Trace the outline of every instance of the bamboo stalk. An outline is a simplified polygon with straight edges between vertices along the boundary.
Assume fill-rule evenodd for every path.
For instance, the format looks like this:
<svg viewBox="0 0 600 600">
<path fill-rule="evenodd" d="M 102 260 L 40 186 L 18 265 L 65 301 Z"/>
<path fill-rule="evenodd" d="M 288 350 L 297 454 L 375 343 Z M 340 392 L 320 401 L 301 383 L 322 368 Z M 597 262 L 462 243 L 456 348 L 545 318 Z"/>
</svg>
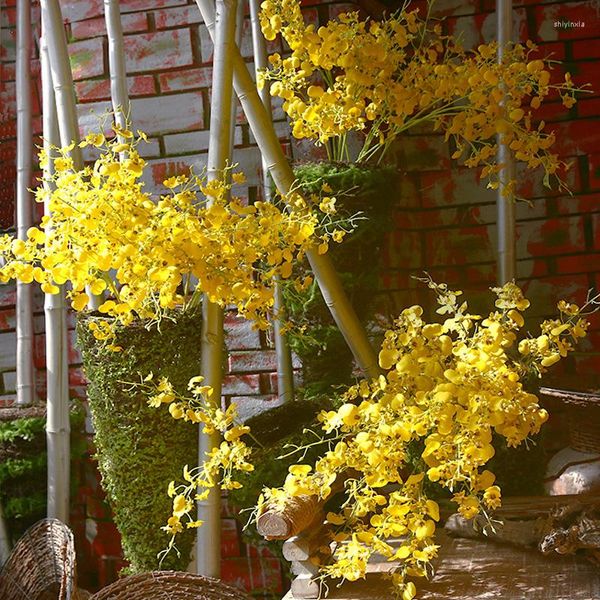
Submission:
<svg viewBox="0 0 600 600">
<path fill-rule="evenodd" d="M 10 539 L 8 533 L 5 520 L 3 513 L 2 505 L 0 503 L 0 570 L 10 555 L 11 547 Z"/>
<path fill-rule="evenodd" d="M 274 308 L 273 327 L 277 366 L 277 374 L 278 396 L 282 403 L 294 400 L 294 387 L 292 358 L 288 340 L 282 325 L 286 318 L 286 311 L 280 282 L 276 280 L 274 284 Z M 266 42 L 261 29 L 259 19 L 259 0 L 249 0 L 254 59 L 256 76 L 268 66 Z M 262 154 L 263 195 L 266 201 L 271 201 L 271 181 L 267 164 Z M 271 99 L 268 82 L 266 82 L 259 94 L 260 98 L 272 123 L 272 114 Z"/>
<path fill-rule="evenodd" d="M 217 0 L 216 23 L 216 37 L 213 61 L 212 92 L 209 147 L 207 165 L 207 177 L 209 181 L 220 178 L 232 154 L 231 140 L 231 128 L 235 126 L 232 117 L 233 91 L 232 85 L 233 73 L 232 52 L 235 48 L 236 10 L 237 0 Z M 221 398 L 223 367 L 223 310 L 204 294 L 203 301 L 202 345 L 202 372 L 205 378 L 205 383 L 213 388 L 213 401 L 220 404 Z M 197 572 L 202 575 L 213 577 L 220 577 L 220 491 L 215 487 L 206 500 L 198 502 L 198 518 L 205 523 L 198 529 L 197 546 Z M 207 453 L 220 443 L 218 434 L 209 435 L 200 433 L 199 444 L 199 456 L 200 462 L 204 461 Z"/>
<path fill-rule="evenodd" d="M 17 107 L 17 140 L 16 215 L 17 237 L 22 240 L 27 240 L 27 231 L 33 224 L 32 200 L 29 190 L 31 185 L 33 145 L 32 138 L 31 81 L 30 64 L 31 38 L 31 8 L 29 0 L 18 0 L 17 5 L 16 99 Z M 33 285 L 17 282 L 16 289 L 16 335 L 17 339 L 16 362 L 16 405 L 21 406 L 30 405 L 34 399 L 34 381 L 33 348 L 34 335 L 33 326 Z"/>
<path fill-rule="evenodd" d="M 243 36 L 244 16 L 244 0 L 238 0 L 236 10 L 235 41 L 237 48 L 241 46 Z M 231 156 L 233 156 L 233 151 L 235 144 L 235 135 L 237 120 L 237 108 L 238 102 L 236 97 L 232 97 L 231 110 L 230 144 L 231 152 Z"/>
<path fill-rule="evenodd" d="M 47 467 L 48 484 L 47 503 L 47 516 L 68 523 L 70 499 L 70 437 L 69 396 L 67 338 L 67 319 L 64 287 L 62 285 L 58 294 L 46 294 L 44 304 L 46 344 L 47 390 L 47 416 L 46 431 L 48 462 Z M 42 34 L 40 53 L 42 72 L 44 149 L 50 157 L 50 147 L 59 143 L 59 135 L 55 103 L 48 57 L 48 49 L 45 36 Z M 53 174 L 53 162 L 49 158 L 46 179 Z M 49 201 L 45 200 L 44 213 L 50 216 Z"/>
<path fill-rule="evenodd" d="M 130 113 L 130 103 L 128 94 L 123 36 L 121 17 L 118 0 L 104 0 L 104 6 L 108 43 L 109 70 L 111 90 L 111 98 L 116 124 L 122 128 L 126 128 Z"/>
<path fill-rule="evenodd" d="M 501 285 L 514 279 L 516 275 L 516 264 L 515 203 L 513 194 L 507 194 L 507 187 L 510 181 L 514 179 L 514 164 L 511 151 L 505 142 L 503 134 L 498 134 L 498 152 L 497 157 L 498 163 L 502 166 L 499 173 L 499 186 L 497 196 L 497 271 L 498 283 Z M 498 50 L 497 58 L 499 63 L 502 62 L 505 48 L 512 40 L 512 0 L 496 0 L 496 10 Z"/>
<path fill-rule="evenodd" d="M 55 97 L 55 101 L 61 145 L 67 146 L 74 142 L 74 146 L 71 152 L 71 156 L 75 170 L 83 169 L 83 161 L 81 151 L 78 145 L 80 139 L 73 81 L 68 52 L 66 36 L 64 28 L 61 10 L 58 0 L 40 0 L 43 26 L 47 37 L 48 57 Z M 87 290 L 90 299 L 88 305 L 89 310 L 96 310 L 102 302 L 102 296 L 96 296 Z"/>
<path fill-rule="evenodd" d="M 376 354 L 370 343 L 365 329 L 358 318 L 344 290 L 340 280 L 327 255 L 320 255 L 315 251 L 310 251 L 307 255 L 325 302 L 362 370 L 370 377 L 377 377 L 380 372 Z M 239 50 L 235 47 L 232 52 L 234 65 L 234 86 L 251 129 L 277 188 L 283 194 L 288 193 L 294 182 L 294 174 L 282 150 L 274 129 Z M 214 8 L 212 0 L 196 0 L 210 35 L 214 37 Z"/>
</svg>

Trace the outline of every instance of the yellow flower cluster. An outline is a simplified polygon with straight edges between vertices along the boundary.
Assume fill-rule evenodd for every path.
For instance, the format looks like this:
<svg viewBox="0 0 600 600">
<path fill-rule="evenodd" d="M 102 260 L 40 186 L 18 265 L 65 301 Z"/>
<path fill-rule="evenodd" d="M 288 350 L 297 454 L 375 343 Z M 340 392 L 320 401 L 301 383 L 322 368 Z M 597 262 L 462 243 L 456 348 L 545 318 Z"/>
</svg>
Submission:
<svg viewBox="0 0 600 600">
<path fill-rule="evenodd" d="M 321 566 L 322 575 L 353 580 L 364 577 L 368 558 L 376 552 L 401 565 L 392 576 L 399 599 L 410 600 L 417 591 L 407 576 L 425 576 L 439 547 L 433 541 L 439 514 L 438 505 L 424 493 L 423 483 L 425 478 L 450 490 L 461 514 L 468 518 L 499 506 L 501 494 L 493 473 L 483 467 L 493 457 L 492 432 L 504 436 L 509 446 L 516 446 L 538 431 L 548 416 L 535 395 L 523 388 L 524 377 L 532 372 L 539 374 L 571 349 L 573 343 L 585 335 L 587 323 L 579 306 L 562 302 L 558 306 L 560 318 L 542 323 L 542 334 L 517 341 L 524 322 L 522 313 L 530 304 L 513 282 L 496 289 L 496 309 L 485 318 L 469 313 L 467 303 L 459 300 L 461 292 L 449 290 L 446 285 L 426 280 L 438 297 L 438 313 L 445 316 L 442 323 L 426 323 L 420 305 L 405 309 L 386 334 L 378 358 L 385 375 L 373 380 L 363 380 L 345 393 L 344 402 L 338 409 L 321 413 L 319 417 L 328 449 L 314 465 L 303 464 L 292 466 L 282 489 L 264 489 L 260 507 L 284 506 L 289 498 L 305 494 L 329 498 L 335 481 L 344 481 L 344 501 L 338 512 L 326 515 L 333 530 L 333 540 L 341 544 L 330 562 Z M 408 444 L 421 443 L 421 463 L 411 471 L 407 461 Z M 403 539 L 399 547 L 389 543 L 391 537 Z"/>
<path fill-rule="evenodd" d="M 251 450 L 241 438 L 249 432 L 249 428 L 236 423 L 237 419 L 236 405 L 232 404 L 226 410 L 222 410 L 214 401 L 212 388 L 203 384 L 203 377 L 197 376 L 188 381 L 188 395 L 181 395 L 175 390 L 169 380 L 163 377 L 155 381 L 152 372 L 140 382 L 132 387 L 148 396 L 148 405 L 157 408 L 167 404 L 171 417 L 202 425 L 204 434 L 220 433 L 224 440 L 209 452 L 201 465 L 191 469 L 186 465 L 183 470 L 183 478 L 186 483 L 176 484 L 173 480 L 168 487 L 168 495 L 174 500 L 172 513 L 163 529 L 171 535 L 170 543 L 163 553 L 167 553 L 174 548 L 175 538 L 185 527 L 192 528 L 202 526 L 202 521 L 195 519 L 190 515 L 195 511 L 195 502 L 206 498 L 212 489 L 217 485 L 226 490 L 238 489 L 241 485 L 236 479 L 236 474 L 253 471 L 254 467 L 248 461 Z"/>
<path fill-rule="evenodd" d="M 230 196 L 232 185 L 243 182 L 243 175 L 227 169 L 221 179 L 207 182 L 205 178 L 192 174 L 168 178 L 164 183 L 170 192 L 157 198 L 145 190 L 141 179 L 145 166 L 136 146 L 146 137 L 118 130 L 125 143 L 96 134 L 88 135 L 80 145 L 97 147 L 100 155 L 93 165 L 75 171 L 70 153 L 74 146 L 54 150 L 54 173 L 36 192 L 37 201 L 49 200 L 51 216 L 46 216 L 39 227 L 30 228 L 24 241 L 6 235 L 0 238 L 0 255 L 5 260 L 0 272 L 0 282 L 16 279 L 25 283 L 38 282 L 45 293 L 57 293 L 61 285 L 69 282 L 71 305 L 76 311 L 84 310 L 89 302 L 88 292 L 109 294 L 99 311 L 127 325 L 134 317 L 157 319 L 163 311 L 194 301 L 198 293 L 206 293 L 212 302 L 235 305 L 240 313 L 265 328 L 267 315 L 273 304 L 273 278 L 290 279 L 293 262 L 314 246 L 324 253 L 331 235 L 325 230 L 320 232 L 319 211 L 310 209 L 296 192 L 286 199 L 293 208 L 280 208 L 265 202 L 244 206 L 238 198 Z M 100 321 L 93 324 L 97 339 L 110 338 L 110 326 Z M 43 164 L 52 159 L 42 155 Z"/>
<path fill-rule="evenodd" d="M 291 49 L 291 55 L 284 57 L 274 53 L 270 58 L 271 69 L 262 74 L 260 83 L 271 81 L 271 94 L 284 99 L 283 108 L 291 119 L 295 138 L 308 138 L 327 145 L 333 160 L 349 160 L 344 136 L 351 131 L 367 132 L 357 161 L 365 161 L 383 155 L 393 140 L 402 132 L 425 123 L 453 138 L 456 146 L 455 158 L 462 158 L 469 167 L 484 166 L 484 174 L 495 186 L 498 167 L 494 159 L 497 148 L 495 134 L 502 133 L 518 160 L 524 161 L 531 168 L 542 167 L 547 175 L 556 173 L 561 164 L 549 151 L 555 136 L 543 132 L 544 124 L 532 127 L 532 114 L 551 91 L 559 92 L 566 107 L 574 105 L 574 89 L 569 74 L 562 83 L 552 84 L 548 61 L 533 59 L 534 45 L 515 45 L 506 49 L 502 64 L 496 64 L 496 44 L 481 45 L 473 52 L 464 51 L 452 37 L 442 35 L 439 22 L 432 27 L 414 11 L 402 10 L 380 22 L 361 20 L 356 12 L 345 13 L 318 29 L 305 23 L 297 0 L 266 0 L 262 3 L 261 24 L 267 40 L 280 33 Z"/>
</svg>

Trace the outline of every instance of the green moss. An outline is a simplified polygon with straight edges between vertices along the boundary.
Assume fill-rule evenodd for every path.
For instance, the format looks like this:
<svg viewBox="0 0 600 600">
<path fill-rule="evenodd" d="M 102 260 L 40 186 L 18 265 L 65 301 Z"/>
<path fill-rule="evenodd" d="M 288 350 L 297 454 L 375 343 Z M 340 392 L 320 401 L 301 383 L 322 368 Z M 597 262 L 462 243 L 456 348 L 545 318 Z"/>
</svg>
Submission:
<svg viewBox="0 0 600 600">
<path fill-rule="evenodd" d="M 0 423 L 0 500 L 9 529 L 9 534 L 13 543 L 19 538 L 28 527 L 46 515 L 47 454 L 46 450 L 45 417 L 28 417 L 17 418 Z M 71 409 L 71 459 L 79 459 L 86 449 L 83 434 L 84 424 L 84 411 L 78 403 L 73 403 Z M 76 475 L 72 474 L 71 483 L 73 493 L 76 489 L 78 484 Z"/>
<path fill-rule="evenodd" d="M 21 520 L 26 519 L 36 521 L 44 517 L 46 513 L 47 504 L 46 493 L 43 491 L 37 491 L 25 497 L 10 497 L 3 506 L 4 518 L 12 520 Z M 14 534 L 11 536 L 14 541 L 18 536 Z"/>
<path fill-rule="evenodd" d="M 31 417 L 12 420 L 13 421 L 0 422 L 0 443 L 4 444 L 21 440 L 30 441 L 44 432 L 45 423 L 45 419 L 41 417 Z"/>
<path fill-rule="evenodd" d="M 87 327 L 88 317 L 81 318 L 77 330 L 85 370 L 89 383 L 87 392 L 95 430 L 95 442 L 103 486 L 113 511 L 116 525 L 122 536 L 122 544 L 125 557 L 130 563 L 129 572 L 136 573 L 159 568 L 157 554 L 167 546 L 169 536 L 161 529 L 171 514 L 171 501 L 166 492 L 169 481 L 180 479 L 183 464 L 197 464 L 197 425 L 173 420 L 166 410 L 149 408 L 143 395 L 130 391 L 129 383 L 139 381 L 140 374 L 156 373 L 167 377 L 179 391 L 184 392 L 189 379 L 200 372 L 201 321 L 199 313 L 173 314 L 173 320 L 163 320 L 159 331 L 156 326 L 147 328 L 142 322 L 118 328 L 116 343 L 124 349 L 116 354 L 98 344 Z M 194 538 L 193 529 L 179 536 L 178 545 L 181 555 L 170 554 L 162 564 L 162 568 L 186 570 Z"/>
<path fill-rule="evenodd" d="M 47 457 L 46 453 L 44 453 L 36 456 L 23 458 L 13 458 L 5 460 L 0 466 L 0 481 L 5 481 L 9 479 L 21 477 L 25 475 L 32 476 L 45 470 L 47 463 Z"/>
</svg>

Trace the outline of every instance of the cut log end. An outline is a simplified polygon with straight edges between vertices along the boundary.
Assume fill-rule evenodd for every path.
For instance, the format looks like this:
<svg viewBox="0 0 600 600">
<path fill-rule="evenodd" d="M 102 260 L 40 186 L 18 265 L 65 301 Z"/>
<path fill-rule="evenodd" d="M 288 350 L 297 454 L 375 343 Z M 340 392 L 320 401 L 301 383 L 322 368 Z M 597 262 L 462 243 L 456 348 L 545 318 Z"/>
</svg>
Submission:
<svg viewBox="0 0 600 600">
<path fill-rule="evenodd" d="M 269 509 L 259 516 L 257 520 L 257 532 L 266 539 L 273 540 L 285 540 L 300 533 L 313 523 L 315 516 L 319 511 L 320 505 L 322 501 L 316 496 L 301 496 L 290 499 L 284 510 Z"/>
</svg>

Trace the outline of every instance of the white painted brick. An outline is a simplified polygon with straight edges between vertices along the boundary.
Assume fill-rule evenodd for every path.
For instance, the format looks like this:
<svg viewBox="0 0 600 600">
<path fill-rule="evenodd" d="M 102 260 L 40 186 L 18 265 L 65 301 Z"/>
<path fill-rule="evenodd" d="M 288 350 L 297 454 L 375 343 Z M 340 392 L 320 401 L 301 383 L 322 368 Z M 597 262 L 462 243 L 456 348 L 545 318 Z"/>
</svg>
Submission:
<svg viewBox="0 0 600 600">
<path fill-rule="evenodd" d="M 200 49 L 201 59 L 203 63 L 211 62 L 212 58 L 213 50 L 213 43 L 209 34 L 208 29 L 205 24 L 201 24 L 198 29 L 199 33 L 200 43 Z"/>
<path fill-rule="evenodd" d="M 200 129 L 203 127 L 203 101 L 201 92 L 190 92 L 182 94 L 166 95 L 132 100 L 132 117 L 133 127 L 152 135 Z"/>
<path fill-rule="evenodd" d="M 260 394 L 260 377 L 256 374 L 249 374 L 245 375 L 226 375 L 223 379 L 222 394 L 229 396 L 236 396 L 256 394 Z"/>
<path fill-rule="evenodd" d="M 143 11 L 171 7 L 184 5 L 188 4 L 187 0 L 121 0 L 121 11 L 125 13 L 130 12 Z"/>
<path fill-rule="evenodd" d="M 60 2 L 64 20 L 73 22 L 104 15 L 103 0 L 74 0 L 64 1 Z M 173 6 L 185 5 L 188 0 L 121 0 L 120 5 L 120 9 L 122 13 L 126 13 L 147 10 L 156 9 Z"/>
<path fill-rule="evenodd" d="M 143 71 L 156 71 L 191 65 L 193 60 L 190 31 L 186 28 L 167 31 L 162 31 L 125 37 L 124 40 L 127 72 L 131 73 Z"/>
<path fill-rule="evenodd" d="M 16 371 L 10 371 L 2 374 L 3 382 L 3 388 L 4 392 L 9 392 L 7 393 L 15 392 L 16 388 Z"/>
<path fill-rule="evenodd" d="M 188 173 L 191 166 L 196 174 L 201 174 L 206 167 L 207 153 L 192 155 L 181 157 L 152 159 L 148 161 L 148 167 L 145 171 L 141 179 L 145 185 L 145 189 L 153 193 L 163 194 L 169 191 L 162 185 L 162 181 L 171 176 Z"/>
<path fill-rule="evenodd" d="M 104 65 L 103 38 L 92 38 L 69 44 L 68 48 L 73 76 L 74 81 L 104 75 Z"/>
<path fill-rule="evenodd" d="M 5 333 L 0 333 L 0 370 L 8 370 L 15 369 L 16 363 L 16 333 L 12 332 Z"/>
<path fill-rule="evenodd" d="M 261 339 L 259 331 L 253 327 L 252 321 L 235 316 L 235 314 L 230 313 L 225 315 L 225 322 L 224 326 L 225 332 L 225 342 L 228 350 L 236 350 L 261 349 Z"/>
<path fill-rule="evenodd" d="M 291 137 L 290 127 L 287 121 L 277 121 L 273 123 L 278 139 L 287 139 Z M 257 143 L 251 129 L 250 131 L 249 140 L 252 145 Z"/>
<path fill-rule="evenodd" d="M 184 26 L 203 22 L 202 17 L 197 5 L 191 5 L 159 10 L 153 12 L 155 25 L 157 29 L 161 29 L 175 27 Z"/>
<path fill-rule="evenodd" d="M 161 184 L 164 179 L 170 176 L 188 172 L 191 166 L 197 174 L 201 173 L 206 166 L 207 153 L 201 153 L 182 157 L 148 160 L 149 168 L 142 178 L 148 189 L 158 193 L 165 193 L 166 189 Z M 239 164 L 239 169 L 245 173 L 247 180 L 247 186 L 257 186 L 261 183 L 260 170 L 260 155 L 255 147 L 235 148 L 233 155 L 233 163 Z"/>
<path fill-rule="evenodd" d="M 175 155 L 208 150 L 210 134 L 210 130 L 197 131 L 178 134 L 164 136 L 165 148 L 167 155 Z M 234 139 L 234 144 L 239 146 L 242 142 L 242 128 L 238 126 L 235 130 Z"/>
<path fill-rule="evenodd" d="M 113 109 L 110 101 L 98 102 L 78 105 L 77 108 L 80 136 L 83 137 L 91 132 L 97 132 L 101 130 L 101 125 L 104 125 L 102 133 L 109 134 L 111 130 L 110 128 L 112 120 L 109 115 Z"/>
<path fill-rule="evenodd" d="M 159 140 L 155 138 L 149 138 L 147 142 L 142 142 L 138 147 L 138 151 L 141 157 L 146 159 L 151 158 L 156 158 L 160 156 L 161 151 L 160 147 Z"/>
</svg>

